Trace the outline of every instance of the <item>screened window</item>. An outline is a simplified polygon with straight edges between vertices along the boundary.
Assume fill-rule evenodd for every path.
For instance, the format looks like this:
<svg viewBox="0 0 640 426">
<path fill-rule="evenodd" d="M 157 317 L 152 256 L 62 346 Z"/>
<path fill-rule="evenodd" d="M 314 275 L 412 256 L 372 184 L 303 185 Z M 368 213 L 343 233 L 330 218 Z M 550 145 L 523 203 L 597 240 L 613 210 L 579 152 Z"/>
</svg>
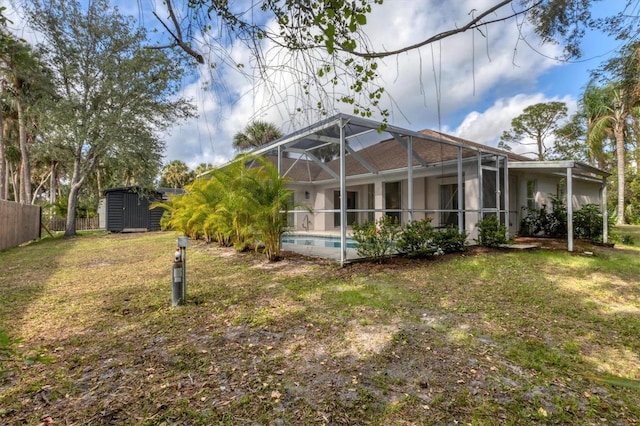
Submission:
<svg viewBox="0 0 640 426">
<path fill-rule="evenodd" d="M 537 180 L 528 180 L 527 183 L 527 207 L 529 210 L 533 210 L 537 209 L 536 197 L 537 191 Z"/>
</svg>

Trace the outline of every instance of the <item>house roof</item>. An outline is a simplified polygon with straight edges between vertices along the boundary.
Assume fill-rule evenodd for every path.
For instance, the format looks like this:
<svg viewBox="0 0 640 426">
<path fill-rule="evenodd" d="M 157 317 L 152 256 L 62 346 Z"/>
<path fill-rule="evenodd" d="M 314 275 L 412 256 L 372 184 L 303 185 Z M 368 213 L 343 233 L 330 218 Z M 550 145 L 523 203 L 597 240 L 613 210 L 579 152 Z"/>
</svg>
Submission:
<svg viewBox="0 0 640 426">
<path fill-rule="evenodd" d="M 282 174 L 296 181 L 315 181 L 338 180 L 340 172 L 340 158 L 325 163 L 319 160 L 315 151 L 328 145 L 339 146 L 341 134 L 344 137 L 348 153 L 345 157 L 345 176 L 353 176 L 384 173 L 390 171 L 406 169 L 409 159 L 409 147 L 411 146 L 411 160 L 414 167 L 428 167 L 439 166 L 450 161 L 457 161 L 459 151 L 464 159 L 486 154 L 493 155 L 497 154 L 512 159 L 523 159 L 523 157 L 503 151 L 428 130 L 417 132 L 365 119 L 344 114 L 338 114 L 299 131 L 283 137 L 254 151 L 253 154 L 269 156 L 273 162 L 277 162 L 277 150 L 288 152 L 290 156 L 281 158 Z"/>
<path fill-rule="evenodd" d="M 533 168 L 541 170 L 543 166 L 527 157 L 497 148 L 488 146 L 443 133 L 427 129 L 417 132 L 390 125 L 384 126 L 379 122 L 345 114 L 338 114 L 283 137 L 253 151 L 254 155 L 265 155 L 277 164 L 277 151 L 289 153 L 288 157 L 282 156 L 280 165 L 283 175 L 300 182 L 314 182 L 340 179 L 340 158 L 325 163 L 319 159 L 316 150 L 326 146 L 339 146 L 342 135 L 348 153 L 345 157 L 345 176 L 350 177 L 385 173 L 407 169 L 410 148 L 413 168 L 425 168 L 457 163 L 458 155 L 467 160 L 481 156 L 499 156 L 508 159 L 509 168 L 526 169 L 525 164 L 531 164 Z M 608 176 L 608 173 L 579 162 L 571 162 L 572 166 L 586 176 Z M 557 162 L 544 162 L 547 168 L 554 166 L 556 172 L 568 164 Z"/>
</svg>

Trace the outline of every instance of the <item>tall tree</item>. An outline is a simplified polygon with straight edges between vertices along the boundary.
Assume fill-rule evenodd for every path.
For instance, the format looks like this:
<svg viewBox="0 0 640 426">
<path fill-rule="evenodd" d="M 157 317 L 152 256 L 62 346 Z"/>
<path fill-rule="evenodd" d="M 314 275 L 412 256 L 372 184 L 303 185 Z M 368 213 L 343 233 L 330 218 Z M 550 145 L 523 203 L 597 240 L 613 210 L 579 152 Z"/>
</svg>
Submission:
<svg viewBox="0 0 640 426">
<path fill-rule="evenodd" d="M 155 50 L 144 48 L 148 43 L 144 29 L 135 29 L 132 18 L 125 18 L 105 0 L 94 0 L 83 6 L 79 1 L 49 0 L 34 0 L 29 11 L 29 18 L 33 27 L 43 35 L 44 41 L 41 47 L 44 57 L 54 73 L 58 99 L 46 125 L 47 140 L 64 150 L 70 172 L 68 211 L 65 236 L 75 235 L 75 216 L 79 195 L 88 178 L 93 175 L 100 162 L 105 159 L 134 159 L 141 164 L 158 164 L 164 143 L 159 139 L 160 132 L 192 112 L 192 107 L 183 99 L 175 97 L 183 69 L 167 50 Z M 153 172 L 139 177 L 140 183 L 149 185 L 158 172 L 157 167 Z"/>
<path fill-rule="evenodd" d="M 625 224 L 624 212 L 625 200 L 625 171 L 626 167 L 625 154 L 625 132 L 630 121 L 632 110 L 628 104 L 626 95 L 622 86 L 612 83 L 603 88 L 588 87 L 585 93 L 585 97 L 589 97 L 589 103 L 587 107 L 589 125 L 587 135 L 587 143 L 591 150 L 602 149 L 603 141 L 612 138 L 615 144 L 617 181 L 617 211 L 616 224 Z"/>
<path fill-rule="evenodd" d="M 47 73 L 43 71 L 43 66 L 38 56 L 24 40 L 18 39 L 6 33 L 5 29 L 0 29 L 0 77 L 5 100 L 15 112 L 18 131 L 18 144 L 20 151 L 20 187 L 19 192 L 15 194 L 16 201 L 28 204 L 32 203 L 31 174 L 29 148 L 30 142 L 34 140 L 34 126 L 29 126 L 34 122 L 33 118 L 36 113 L 37 98 L 42 95 L 46 85 Z M 4 158 L 4 149 L 0 152 Z"/>
<path fill-rule="evenodd" d="M 233 138 L 233 147 L 240 152 L 245 151 L 262 146 L 281 137 L 282 135 L 281 131 L 273 124 L 268 122 L 257 120 L 259 121 L 254 121 L 247 125 L 243 131 L 235 134 Z"/>
<path fill-rule="evenodd" d="M 532 145 L 536 147 L 535 151 L 527 152 L 536 155 L 538 160 L 546 160 L 550 158 L 553 148 L 549 139 L 555 137 L 556 132 L 560 129 L 562 122 L 567 116 L 567 108 L 565 103 L 554 101 L 555 102 L 540 103 L 526 107 L 521 114 L 513 119 L 511 123 L 511 129 L 502 133 L 501 142 L 502 146 L 516 143 L 527 146 Z"/>
</svg>

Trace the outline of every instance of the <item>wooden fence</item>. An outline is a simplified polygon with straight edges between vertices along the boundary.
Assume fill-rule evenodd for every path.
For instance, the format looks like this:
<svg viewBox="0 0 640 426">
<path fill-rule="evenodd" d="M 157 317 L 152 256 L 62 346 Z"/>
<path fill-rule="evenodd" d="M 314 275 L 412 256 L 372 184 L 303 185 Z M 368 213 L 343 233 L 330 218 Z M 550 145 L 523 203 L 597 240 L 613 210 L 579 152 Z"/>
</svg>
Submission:
<svg viewBox="0 0 640 426">
<path fill-rule="evenodd" d="M 40 238 L 41 222 L 41 210 L 40 206 L 30 205 L 26 205 L 10 201 L 0 200 L 0 250 L 17 246 L 28 241 Z"/>
<path fill-rule="evenodd" d="M 94 217 L 90 218 L 76 218 L 76 231 L 91 230 L 95 230 L 100 229 L 98 217 Z M 66 218 L 50 218 L 47 226 L 48 230 L 52 232 L 57 231 L 64 231 L 66 224 Z"/>
</svg>

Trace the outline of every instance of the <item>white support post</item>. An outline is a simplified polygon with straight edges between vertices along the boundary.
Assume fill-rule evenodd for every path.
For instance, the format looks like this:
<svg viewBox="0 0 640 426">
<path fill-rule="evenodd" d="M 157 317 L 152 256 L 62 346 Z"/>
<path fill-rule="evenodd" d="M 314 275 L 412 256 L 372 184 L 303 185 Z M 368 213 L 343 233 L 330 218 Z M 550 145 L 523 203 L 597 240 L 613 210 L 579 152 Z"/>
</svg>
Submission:
<svg viewBox="0 0 640 426">
<path fill-rule="evenodd" d="M 458 219 L 458 232 L 461 233 L 464 231 L 464 219 L 463 215 L 464 209 L 463 210 L 464 202 L 464 184 L 463 180 L 462 157 L 462 147 L 458 147 L 457 164 L 457 183 L 458 189 L 457 193 L 458 197 L 458 211 L 457 215 Z"/>
<path fill-rule="evenodd" d="M 278 145 L 277 150 L 277 164 L 278 172 L 279 176 L 282 176 L 282 146 L 280 145 Z"/>
<path fill-rule="evenodd" d="M 340 119 L 339 125 L 340 131 L 340 154 L 339 158 L 340 164 L 340 227 L 341 255 L 340 262 L 343 267 L 347 259 L 346 236 L 346 230 L 347 226 L 346 221 L 347 218 L 346 209 L 347 202 L 346 197 L 346 163 L 345 154 L 346 150 L 345 143 L 346 145 L 344 130 L 345 125 L 344 120 Z"/>
<path fill-rule="evenodd" d="M 509 184 L 508 161 L 508 157 L 504 156 L 504 185 L 503 183 L 504 191 L 504 195 L 505 225 L 507 229 L 507 239 L 509 239 L 510 219 L 510 213 Z"/>
<path fill-rule="evenodd" d="M 573 234 L 573 196 L 572 167 L 568 167 L 566 172 L 567 182 L 567 228 L 568 250 L 569 252 L 573 252 L 574 247 Z"/>
<path fill-rule="evenodd" d="M 603 221 L 603 243 L 608 243 L 608 219 L 607 196 L 607 178 L 603 177 L 602 181 L 601 200 L 601 209 Z"/>
<path fill-rule="evenodd" d="M 412 136 L 409 136 L 408 141 L 407 157 L 408 165 L 408 183 L 407 187 L 408 209 L 408 221 L 412 223 L 414 214 L 413 209 L 414 209 L 413 190 L 413 153 Z"/>
</svg>

